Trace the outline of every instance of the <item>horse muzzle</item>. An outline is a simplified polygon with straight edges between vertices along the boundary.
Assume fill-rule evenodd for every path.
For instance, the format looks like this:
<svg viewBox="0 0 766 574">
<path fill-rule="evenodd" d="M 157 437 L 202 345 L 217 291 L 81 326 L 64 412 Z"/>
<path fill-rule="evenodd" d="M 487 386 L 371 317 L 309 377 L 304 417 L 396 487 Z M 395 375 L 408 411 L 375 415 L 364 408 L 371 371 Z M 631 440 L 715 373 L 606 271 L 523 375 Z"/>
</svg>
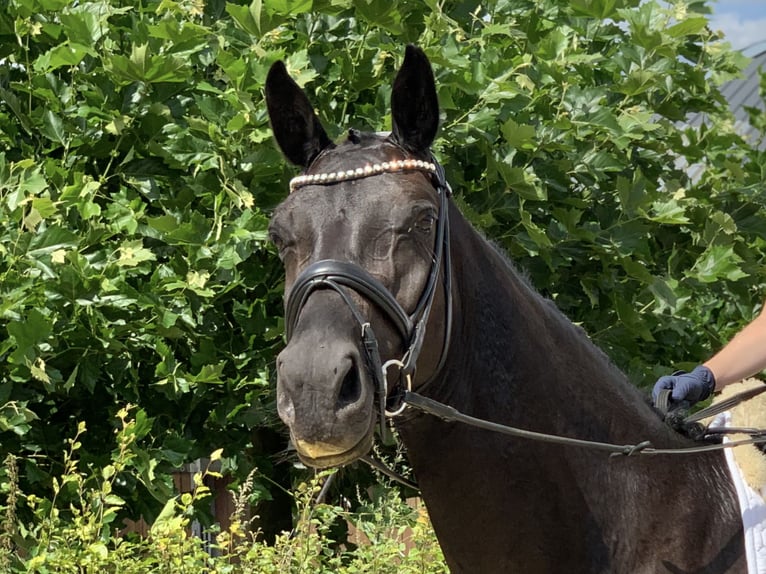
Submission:
<svg viewBox="0 0 766 574">
<path fill-rule="evenodd" d="M 301 460 L 310 467 L 323 468 L 346 464 L 366 454 L 372 445 L 376 419 L 374 405 L 374 388 L 356 345 L 343 339 L 327 342 L 326 332 L 314 334 L 309 330 L 294 338 L 278 357 L 277 408 L 280 417 L 290 430 L 291 438 Z"/>
</svg>

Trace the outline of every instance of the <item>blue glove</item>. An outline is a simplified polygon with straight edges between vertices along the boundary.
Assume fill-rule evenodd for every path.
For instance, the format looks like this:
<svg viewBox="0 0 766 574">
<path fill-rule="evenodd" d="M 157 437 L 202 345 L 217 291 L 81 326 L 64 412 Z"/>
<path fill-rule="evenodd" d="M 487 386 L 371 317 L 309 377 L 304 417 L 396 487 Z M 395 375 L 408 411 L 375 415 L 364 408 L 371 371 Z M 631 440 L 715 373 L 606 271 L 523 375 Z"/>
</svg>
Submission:
<svg viewBox="0 0 766 574">
<path fill-rule="evenodd" d="M 673 402 L 687 401 L 692 404 L 705 399 L 711 395 L 715 387 L 715 379 L 713 374 L 706 366 L 699 365 L 690 373 L 679 371 L 669 376 L 662 376 L 655 384 L 653 390 L 653 399 L 656 404 L 660 391 L 665 389 L 672 390 L 671 398 Z"/>
</svg>

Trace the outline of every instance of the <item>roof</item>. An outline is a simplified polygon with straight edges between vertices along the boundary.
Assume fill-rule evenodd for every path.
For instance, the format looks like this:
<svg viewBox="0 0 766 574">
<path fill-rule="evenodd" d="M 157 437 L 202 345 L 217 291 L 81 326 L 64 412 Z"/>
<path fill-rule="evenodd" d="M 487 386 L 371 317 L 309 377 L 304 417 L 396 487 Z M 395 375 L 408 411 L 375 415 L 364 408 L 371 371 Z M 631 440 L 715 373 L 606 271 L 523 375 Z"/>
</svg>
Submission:
<svg viewBox="0 0 766 574">
<path fill-rule="evenodd" d="M 760 92 L 760 83 L 761 73 L 766 73 L 766 50 L 752 57 L 751 62 L 745 70 L 742 77 L 725 83 L 721 88 L 721 92 L 729 104 L 731 110 L 735 117 L 737 130 L 747 139 L 754 142 L 760 140 L 760 149 L 766 149 L 766 134 L 759 134 L 755 128 L 749 124 L 748 119 L 747 107 L 757 108 L 766 111 L 766 104 Z"/>
<path fill-rule="evenodd" d="M 753 56 L 750 62 L 744 71 L 742 77 L 724 83 L 719 90 L 729 104 L 730 109 L 735 117 L 735 128 L 746 140 L 758 145 L 759 149 L 766 150 L 766 134 L 760 134 L 749 122 L 747 108 L 751 107 L 766 110 L 766 104 L 760 93 L 760 73 L 766 74 L 766 50 Z M 707 121 L 707 113 L 693 113 L 688 116 L 685 124 L 696 127 Z"/>
<path fill-rule="evenodd" d="M 760 150 L 766 150 L 766 134 L 760 134 L 756 128 L 750 125 L 748 115 L 747 108 L 752 107 L 766 111 L 766 103 L 760 93 L 760 81 L 761 73 L 766 74 L 766 50 L 753 56 L 750 62 L 740 78 L 726 82 L 721 87 L 721 93 L 729 104 L 730 109 L 735 117 L 735 129 Z M 678 158 L 676 164 L 678 168 L 686 170 L 692 181 L 696 181 L 705 169 L 704 161 L 689 165 L 685 159 Z M 689 114 L 685 124 L 697 128 L 707 120 L 706 114 L 702 113 Z"/>
</svg>

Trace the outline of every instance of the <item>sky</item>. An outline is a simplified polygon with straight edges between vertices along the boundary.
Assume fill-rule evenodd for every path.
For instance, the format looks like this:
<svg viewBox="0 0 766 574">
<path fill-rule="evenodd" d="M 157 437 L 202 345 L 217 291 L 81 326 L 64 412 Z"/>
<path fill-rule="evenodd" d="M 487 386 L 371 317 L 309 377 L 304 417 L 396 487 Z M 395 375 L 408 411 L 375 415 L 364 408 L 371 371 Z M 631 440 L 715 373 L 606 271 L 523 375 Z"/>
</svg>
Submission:
<svg viewBox="0 0 766 574">
<path fill-rule="evenodd" d="M 725 34 L 734 49 L 744 49 L 749 56 L 766 50 L 766 0 L 717 0 L 710 4 L 713 11 L 711 22 L 713 29 L 722 30 Z"/>
</svg>

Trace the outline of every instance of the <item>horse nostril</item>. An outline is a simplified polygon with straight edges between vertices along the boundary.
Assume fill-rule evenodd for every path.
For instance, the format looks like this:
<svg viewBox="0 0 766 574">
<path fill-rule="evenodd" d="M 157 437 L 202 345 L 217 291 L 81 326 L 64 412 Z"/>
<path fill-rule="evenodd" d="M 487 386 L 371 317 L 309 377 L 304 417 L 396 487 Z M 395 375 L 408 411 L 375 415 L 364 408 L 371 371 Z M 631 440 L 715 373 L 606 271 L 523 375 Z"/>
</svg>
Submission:
<svg viewBox="0 0 766 574">
<path fill-rule="evenodd" d="M 360 399 L 362 390 L 360 378 L 355 365 L 352 365 L 344 377 L 339 390 L 337 405 L 339 410 L 355 403 Z"/>
</svg>

